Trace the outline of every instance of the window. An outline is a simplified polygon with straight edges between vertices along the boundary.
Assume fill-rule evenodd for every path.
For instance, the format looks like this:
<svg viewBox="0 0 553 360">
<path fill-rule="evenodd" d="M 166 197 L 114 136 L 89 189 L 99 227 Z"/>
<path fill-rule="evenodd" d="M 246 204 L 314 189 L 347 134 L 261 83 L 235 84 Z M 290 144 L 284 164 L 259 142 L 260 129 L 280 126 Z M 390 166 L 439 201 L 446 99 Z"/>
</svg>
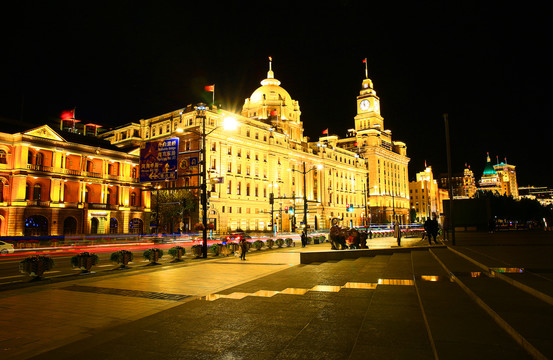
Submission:
<svg viewBox="0 0 553 360">
<path fill-rule="evenodd" d="M 38 165 L 43 165 L 43 161 L 44 157 L 42 153 L 37 153 L 36 155 L 35 164 Z"/>
<path fill-rule="evenodd" d="M 249 182 L 246 186 L 246 196 L 250 196 L 250 185 Z"/>
<path fill-rule="evenodd" d="M 153 137 L 156 136 L 156 131 L 155 127 L 153 129 L 152 127 L 151 134 L 152 132 L 151 136 Z"/>
<path fill-rule="evenodd" d="M 241 182 L 238 182 L 237 185 L 237 195 L 241 195 Z"/>
<path fill-rule="evenodd" d="M 4 150 L 0 150 L 0 164 L 7 164 L 7 155 L 5 151 Z"/>
<path fill-rule="evenodd" d="M 241 165 L 239 162 L 237 165 L 237 174 L 241 174 Z"/>
<path fill-rule="evenodd" d="M 131 206 L 136 206 L 136 193 L 132 192 L 134 193 L 131 193 L 130 202 L 131 202 Z"/>
<path fill-rule="evenodd" d="M 259 138 L 259 134 L 257 131 L 255 134 L 255 139 L 258 140 Z"/>
<path fill-rule="evenodd" d="M 229 180 L 228 184 L 227 185 L 227 194 L 231 194 L 232 183 L 233 182 Z"/>
<path fill-rule="evenodd" d="M 246 131 L 246 136 L 249 137 L 250 137 L 250 131 L 248 128 Z"/>
<path fill-rule="evenodd" d="M 211 168 L 212 170 L 216 170 L 216 160 L 214 157 L 211 161 Z"/>
<path fill-rule="evenodd" d="M 232 172 L 232 162 L 228 162 L 227 167 L 227 171 L 228 173 Z"/>
<path fill-rule="evenodd" d="M 217 147 L 217 143 L 216 142 L 212 142 L 211 145 L 211 149 L 212 151 L 216 151 Z"/>
<path fill-rule="evenodd" d="M 240 157 L 241 157 L 241 154 L 242 152 L 240 148 L 238 149 L 237 150 L 237 156 Z"/>
<path fill-rule="evenodd" d="M 33 188 L 33 200 L 41 200 L 41 185 L 39 184 L 35 184 Z"/>
<path fill-rule="evenodd" d="M 232 155 L 232 147 L 230 146 L 228 146 L 227 154 L 230 155 Z"/>
</svg>

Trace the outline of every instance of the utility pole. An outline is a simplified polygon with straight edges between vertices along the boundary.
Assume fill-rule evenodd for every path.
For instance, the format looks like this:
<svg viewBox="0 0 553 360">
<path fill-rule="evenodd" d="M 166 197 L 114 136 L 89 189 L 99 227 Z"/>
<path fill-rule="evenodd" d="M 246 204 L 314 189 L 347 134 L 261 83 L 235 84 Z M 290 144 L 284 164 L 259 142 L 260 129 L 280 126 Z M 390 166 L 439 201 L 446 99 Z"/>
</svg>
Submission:
<svg viewBox="0 0 553 360">
<path fill-rule="evenodd" d="M 303 163 L 303 191 L 304 209 L 303 220 L 305 229 L 307 232 L 307 215 L 308 207 L 307 203 L 306 184 L 306 166 L 304 161 Z"/>
<path fill-rule="evenodd" d="M 453 192 L 452 175 L 451 156 L 450 141 L 449 126 L 448 115 L 447 112 L 444 116 L 445 127 L 446 137 L 447 157 L 448 169 L 448 181 L 449 199 L 450 197 L 449 206 L 449 222 L 448 226 L 450 227 L 451 231 L 451 235 L 452 245 L 455 246 L 455 231 L 453 217 L 453 205 L 454 199 Z"/>
</svg>

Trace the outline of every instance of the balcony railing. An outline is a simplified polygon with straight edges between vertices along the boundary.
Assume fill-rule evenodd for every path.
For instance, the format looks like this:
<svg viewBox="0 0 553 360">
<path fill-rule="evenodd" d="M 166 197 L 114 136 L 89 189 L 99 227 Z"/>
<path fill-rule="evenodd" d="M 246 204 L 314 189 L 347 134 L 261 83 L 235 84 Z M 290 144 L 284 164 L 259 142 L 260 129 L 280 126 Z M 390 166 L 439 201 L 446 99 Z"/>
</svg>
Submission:
<svg viewBox="0 0 553 360">
<path fill-rule="evenodd" d="M 32 164 L 27 164 L 27 168 L 28 170 L 44 172 L 53 173 L 63 174 L 75 176 L 80 176 L 96 178 L 113 180 L 120 181 L 129 181 L 135 183 L 139 183 L 139 177 L 126 178 L 122 176 L 108 174 L 104 174 L 95 172 L 91 172 L 73 169 L 69 169 L 57 168 L 48 166 Z"/>
</svg>

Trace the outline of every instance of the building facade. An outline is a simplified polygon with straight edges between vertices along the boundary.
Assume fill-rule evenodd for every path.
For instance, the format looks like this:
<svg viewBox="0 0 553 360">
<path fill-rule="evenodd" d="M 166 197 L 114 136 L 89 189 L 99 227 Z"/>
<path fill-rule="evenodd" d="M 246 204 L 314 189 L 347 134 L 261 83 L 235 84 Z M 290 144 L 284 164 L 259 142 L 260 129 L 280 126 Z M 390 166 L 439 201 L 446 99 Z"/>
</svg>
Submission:
<svg viewBox="0 0 553 360">
<path fill-rule="evenodd" d="M 409 185 L 410 201 L 410 205 L 415 217 L 412 221 L 424 222 L 426 219 L 431 218 L 435 214 L 441 223 L 443 223 L 443 200 L 449 199 L 448 192 L 447 190 L 439 188 L 437 180 L 435 180 L 433 176 L 432 169 L 429 165 L 425 170 L 416 174 L 416 181 L 411 181 Z"/>
<path fill-rule="evenodd" d="M 357 153 L 367 161 L 369 173 L 368 189 L 370 214 L 375 223 L 390 223 L 395 220 L 402 224 L 410 223 L 409 214 L 410 203 L 409 197 L 408 164 L 410 160 L 407 156 L 407 148 L 404 142 L 393 140 L 391 131 L 384 128 L 384 121 L 380 111 L 380 99 L 377 95 L 371 80 L 367 77 L 362 81 L 360 93 L 356 100 L 357 104 L 357 114 L 354 119 L 355 129 L 350 129 L 347 138 L 337 141 L 339 146 Z"/>
<path fill-rule="evenodd" d="M 465 164 L 465 168 L 462 173 L 452 174 L 453 195 L 455 199 L 466 199 L 473 198 L 475 194 L 478 189 L 476 185 L 476 181 L 473 172 L 469 166 Z M 438 184 L 440 188 L 449 191 L 448 180 L 448 174 L 441 174 L 439 178 Z"/>
<path fill-rule="evenodd" d="M 379 101 L 369 79 L 363 81 L 361 93 L 357 100 L 358 110 L 352 137 L 341 138 L 326 134 L 314 142 L 305 137 L 299 102 L 293 99 L 276 78 L 270 62 L 267 77 L 245 102 L 240 115 L 212 107 L 204 110 L 192 105 L 172 112 L 116 128 L 103 134 L 103 138 L 118 146 L 177 137 L 179 141 L 177 180 L 145 183 L 145 187 L 166 189 L 191 188 L 198 191 L 202 163 L 206 165 L 209 178 L 208 220 L 220 232 L 237 230 L 270 231 L 272 222 L 281 231 L 293 231 L 304 224 L 313 229 L 329 228 L 333 221 L 349 227 L 372 223 L 388 223 L 396 219 L 404 224 L 408 222 L 409 203 L 406 147 L 404 143 L 391 140 L 391 131 L 383 129 L 383 120 L 380 114 Z M 233 132 L 224 130 L 223 124 L 227 118 L 233 118 L 239 125 Z M 200 161 L 202 134 L 206 135 L 206 161 Z M 196 219 L 184 218 L 185 228 L 191 228 Z"/>
<path fill-rule="evenodd" d="M 144 191 L 144 185 L 138 181 L 137 172 L 139 164 L 138 154 L 125 152 L 93 136 L 86 136 L 54 129 L 47 125 L 35 128 L 13 133 L 0 132 L 0 181 L 2 185 L 0 193 L 0 236 L 55 236 L 73 234 L 138 234 L 147 232 L 145 226 L 148 222 L 149 206 L 149 192 Z"/>
<path fill-rule="evenodd" d="M 488 153 L 486 165 L 484 169 L 483 174 L 479 183 L 479 190 L 486 191 L 490 191 L 500 195 L 511 196 L 516 199 L 519 199 L 516 171 L 516 166 L 502 162 L 495 165 L 492 164 Z"/>
</svg>

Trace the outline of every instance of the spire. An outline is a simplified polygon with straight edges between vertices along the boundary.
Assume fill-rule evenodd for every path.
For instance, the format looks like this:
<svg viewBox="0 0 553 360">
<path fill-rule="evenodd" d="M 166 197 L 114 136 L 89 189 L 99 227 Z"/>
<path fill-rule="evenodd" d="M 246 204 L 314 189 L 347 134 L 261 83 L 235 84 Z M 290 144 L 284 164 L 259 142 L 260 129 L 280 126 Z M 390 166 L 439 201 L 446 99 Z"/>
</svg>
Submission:
<svg viewBox="0 0 553 360">
<path fill-rule="evenodd" d="M 267 78 L 269 79 L 273 79 L 274 77 L 274 72 L 272 70 L 272 58 L 273 57 L 269 56 L 269 70 L 267 74 Z"/>
<path fill-rule="evenodd" d="M 487 161 L 488 163 L 491 162 L 490 155 L 489 157 L 489 152 L 487 152 Z"/>
</svg>

